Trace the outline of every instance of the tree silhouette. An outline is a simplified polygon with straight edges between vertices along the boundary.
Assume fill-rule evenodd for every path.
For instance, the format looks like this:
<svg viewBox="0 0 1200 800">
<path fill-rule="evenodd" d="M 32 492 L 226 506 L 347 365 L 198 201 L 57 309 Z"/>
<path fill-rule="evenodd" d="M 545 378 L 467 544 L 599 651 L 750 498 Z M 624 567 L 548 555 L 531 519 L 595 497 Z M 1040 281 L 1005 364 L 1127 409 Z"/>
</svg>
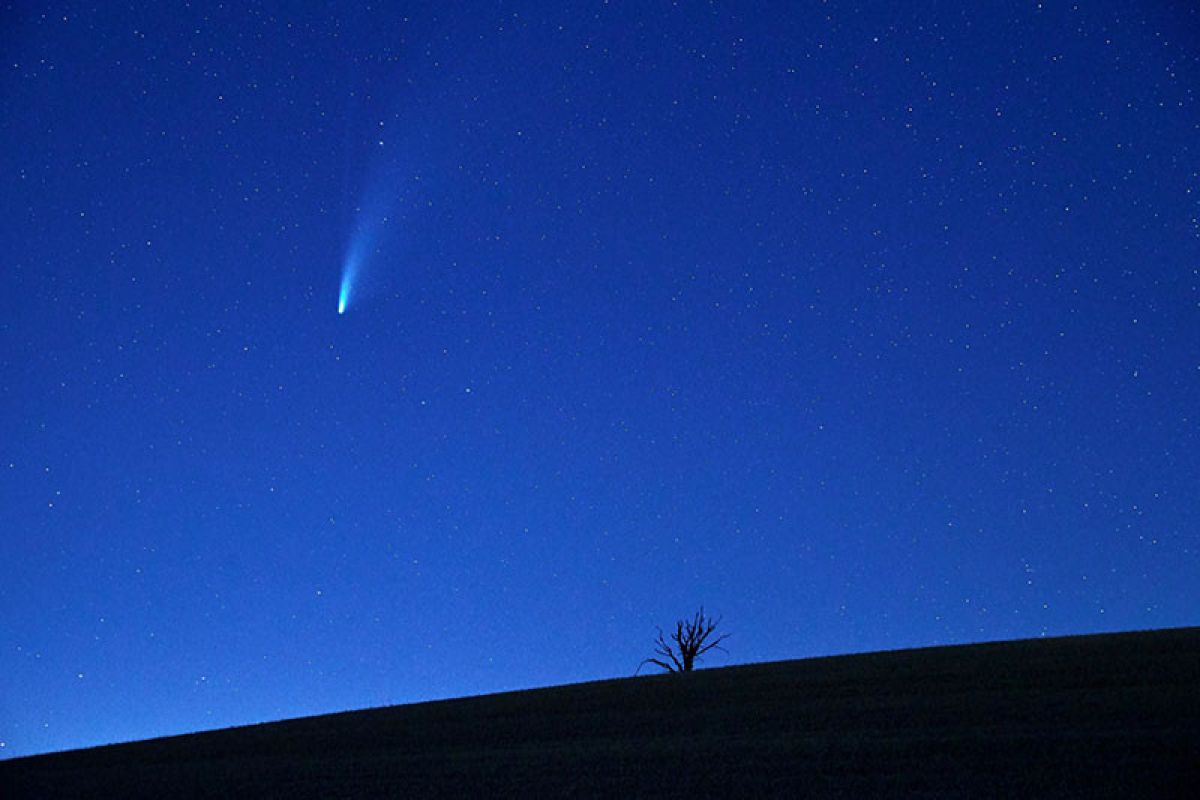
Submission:
<svg viewBox="0 0 1200 800">
<path fill-rule="evenodd" d="M 707 617 L 702 606 L 691 620 L 678 620 L 674 631 L 667 640 L 661 628 L 658 628 L 655 650 L 656 656 L 643 659 L 634 675 L 647 663 L 655 665 L 668 672 L 676 673 L 693 671 L 696 660 L 704 654 L 713 649 L 726 650 L 720 645 L 730 634 L 713 635 L 721 620 Z"/>
</svg>

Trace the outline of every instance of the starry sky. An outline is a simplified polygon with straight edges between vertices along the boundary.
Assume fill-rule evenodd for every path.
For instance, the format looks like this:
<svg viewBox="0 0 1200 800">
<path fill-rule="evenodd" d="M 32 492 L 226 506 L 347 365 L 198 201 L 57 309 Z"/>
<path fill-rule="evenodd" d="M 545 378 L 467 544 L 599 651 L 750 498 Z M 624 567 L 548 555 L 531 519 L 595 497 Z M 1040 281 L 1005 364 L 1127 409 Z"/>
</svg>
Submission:
<svg viewBox="0 0 1200 800">
<path fill-rule="evenodd" d="M 1187 2 L 566 2 L 5 4 L 0 12 L 0 516 L 0 758 L 317 713 L 630 675 L 662 626 L 703 604 L 732 636 L 708 666 L 894 648 L 1195 624 L 1200 590 L 1200 105 L 1200 13 Z"/>
</svg>

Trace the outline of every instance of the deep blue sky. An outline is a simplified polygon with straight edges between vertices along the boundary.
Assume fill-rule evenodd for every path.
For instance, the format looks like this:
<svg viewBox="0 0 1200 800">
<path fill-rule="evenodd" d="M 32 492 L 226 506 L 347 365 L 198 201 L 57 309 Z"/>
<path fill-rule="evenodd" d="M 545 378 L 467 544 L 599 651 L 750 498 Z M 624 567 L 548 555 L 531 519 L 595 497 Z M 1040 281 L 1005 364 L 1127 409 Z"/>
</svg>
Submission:
<svg viewBox="0 0 1200 800">
<path fill-rule="evenodd" d="M 0 619 L 0 753 L 8 756 L 329 711 L 632 674 L 661 626 L 705 603 L 733 635 L 710 665 L 958 642 L 1196 624 L 1200 588 L 1200 105 L 1200 17 L 1188 3 L 377 3 L 7 5 L 0 14 Z M 336 314 L 342 267 L 352 249 L 363 257 L 346 315 Z"/>
</svg>

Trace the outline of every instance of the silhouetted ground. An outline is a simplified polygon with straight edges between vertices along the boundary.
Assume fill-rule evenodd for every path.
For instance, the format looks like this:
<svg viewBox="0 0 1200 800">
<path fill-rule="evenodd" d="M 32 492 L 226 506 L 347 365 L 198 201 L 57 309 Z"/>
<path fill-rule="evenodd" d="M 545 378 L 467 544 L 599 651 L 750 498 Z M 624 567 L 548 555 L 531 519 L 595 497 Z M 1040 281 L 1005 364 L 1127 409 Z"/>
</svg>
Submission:
<svg viewBox="0 0 1200 800">
<path fill-rule="evenodd" d="M 1200 797 L 1200 627 L 1171 630 L 914 650 L 752 665 L 575 685 L 316 717 L 0 762 L 0 798 L 298 798 L 483 796 L 734 797 Z"/>
</svg>

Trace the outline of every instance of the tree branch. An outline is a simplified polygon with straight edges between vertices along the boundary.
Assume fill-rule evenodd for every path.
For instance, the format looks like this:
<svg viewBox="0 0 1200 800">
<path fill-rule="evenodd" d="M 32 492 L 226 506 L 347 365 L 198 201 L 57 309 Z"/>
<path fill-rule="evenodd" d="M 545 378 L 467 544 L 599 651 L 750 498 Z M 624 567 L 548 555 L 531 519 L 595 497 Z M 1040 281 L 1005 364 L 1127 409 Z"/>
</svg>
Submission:
<svg viewBox="0 0 1200 800">
<path fill-rule="evenodd" d="M 661 628 L 657 628 L 657 635 L 654 652 L 659 658 L 652 657 L 643 660 L 639 665 L 635 675 L 640 671 L 641 667 L 648 663 L 656 665 L 668 672 L 685 672 L 692 671 L 696 660 L 713 649 L 726 650 L 721 644 L 730 634 L 721 634 L 710 640 L 723 618 L 712 619 L 706 616 L 702 605 L 697 613 L 689 620 L 682 619 L 677 620 L 675 628 L 668 641 Z"/>
</svg>

